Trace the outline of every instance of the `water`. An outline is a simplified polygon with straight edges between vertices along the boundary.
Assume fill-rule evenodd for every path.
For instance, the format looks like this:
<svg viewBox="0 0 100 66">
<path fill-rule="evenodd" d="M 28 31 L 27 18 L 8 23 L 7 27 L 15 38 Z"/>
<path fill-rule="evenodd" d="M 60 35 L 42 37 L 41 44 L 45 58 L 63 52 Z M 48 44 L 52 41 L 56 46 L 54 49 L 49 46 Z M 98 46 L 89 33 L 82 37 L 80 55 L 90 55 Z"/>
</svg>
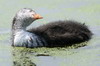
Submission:
<svg viewBox="0 0 100 66">
<path fill-rule="evenodd" d="M 100 0 L 74 0 L 76 1 L 70 0 L 52 0 L 54 1 L 48 0 L 28 0 L 29 1 L 21 0 L 0 0 L 0 21 L 0 66 L 99 66 L 100 64 L 100 19 L 99 21 L 100 15 L 99 16 L 100 10 Z M 83 44 L 87 45 L 86 46 L 82 46 L 77 48 L 71 48 L 67 47 L 59 48 L 60 47 L 56 48 L 35 48 L 31 49 L 27 48 L 11 47 L 10 41 L 10 37 L 11 31 L 10 32 L 12 20 L 16 12 L 19 10 L 19 9 L 27 7 L 34 9 L 37 13 L 41 14 L 44 18 L 45 19 L 35 21 L 29 28 L 32 27 L 37 27 L 43 24 L 45 24 L 51 21 L 62 20 L 68 19 L 69 20 L 74 20 L 78 21 L 82 23 L 84 23 L 88 25 L 90 29 L 94 34 L 92 38 L 89 42 L 84 42 Z M 81 43 L 80 45 L 82 45 Z"/>
</svg>

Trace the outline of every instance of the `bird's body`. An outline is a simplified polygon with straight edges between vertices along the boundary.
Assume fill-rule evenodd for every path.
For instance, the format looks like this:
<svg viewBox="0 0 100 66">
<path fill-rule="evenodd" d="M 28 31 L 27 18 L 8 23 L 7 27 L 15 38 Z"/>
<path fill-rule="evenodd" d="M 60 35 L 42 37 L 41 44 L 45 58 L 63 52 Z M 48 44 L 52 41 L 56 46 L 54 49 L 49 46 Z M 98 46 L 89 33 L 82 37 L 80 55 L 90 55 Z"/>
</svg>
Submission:
<svg viewBox="0 0 100 66">
<path fill-rule="evenodd" d="M 61 21 L 57 21 L 50 23 L 47 24 L 39 27 L 27 30 L 26 29 L 27 26 L 31 24 L 34 20 L 43 18 L 39 16 L 34 16 L 33 18 L 35 19 L 32 19 L 32 17 L 29 18 L 28 16 L 30 15 L 25 15 L 27 14 L 31 14 L 30 11 L 30 10 L 32 11 L 32 15 L 36 15 L 33 10 L 29 9 L 25 8 L 27 9 L 23 9 L 17 13 L 17 17 L 16 15 L 13 21 L 12 30 L 12 38 L 13 36 L 12 40 L 13 39 L 12 43 L 14 43 L 11 45 L 16 46 L 31 47 L 48 47 L 63 46 L 68 46 L 73 44 L 82 42 L 87 41 L 91 38 L 92 34 L 91 32 L 86 25 L 79 23 L 75 21 L 67 20 Z M 21 13 L 20 18 L 19 17 L 19 13 Z M 24 15 L 25 11 L 27 13 Z M 23 14 L 24 16 L 25 18 L 22 17 Z M 24 14 L 23 12 L 24 10 Z"/>
<path fill-rule="evenodd" d="M 57 21 L 50 23 L 49 23 L 45 25 L 43 25 L 37 28 L 28 30 L 30 33 L 35 33 L 35 34 L 40 36 L 44 38 L 46 41 L 49 47 L 58 46 L 68 46 L 73 44 L 82 42 L 87 41 L 90 39 L 92 34 L 86 25 L 79 23 L 75 21 L 66 20 L 64 21 Z"/>
</svg>

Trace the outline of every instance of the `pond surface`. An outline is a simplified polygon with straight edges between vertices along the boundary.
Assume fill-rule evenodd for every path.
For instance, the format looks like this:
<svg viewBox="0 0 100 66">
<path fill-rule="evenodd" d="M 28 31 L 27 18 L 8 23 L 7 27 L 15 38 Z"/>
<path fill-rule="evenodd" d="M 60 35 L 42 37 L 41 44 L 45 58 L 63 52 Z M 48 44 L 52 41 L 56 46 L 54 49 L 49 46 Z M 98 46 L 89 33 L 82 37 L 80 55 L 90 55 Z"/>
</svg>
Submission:
<svg viewBox="0 0 100 66">
<path fill-rule="evenodd" d="M 99 66 L 100 64 L 100 0 L 63 0 L 52 0 L 54 1 L 46 0 L 27 0 L 29 1 L 21 0 L 15 0 L 17 1 L 11 0 L 0 0 L 0 19 L 1 17 L 0 22 L 0 66 Z M 37 27 L 41 25 L 46 24 L 46 23 L 58 20 L 64 20 L 66 19 L 71 20 L 75 20 L 80 22 L 82 23 L 86 22 L 84 23 L 89 26 L 89 28 L 93 33 L 95 35 L 93 35 L 91 40 L 87 42 L 82 42 L 84 43 L 77 44 L 73 46 L 67 47 L 45 48 L 46 47 L 38 48 L 32 48 L 34 49 L 19 47 L 12 47 L 10 43 L 11 27 L 12 20 L 15 14 L 18 10 L 22 8 L 26 8 L 27 7 L 34 9 L 37 13 L 41 14 L 44 18 L 45 19 L 39 20 L 37 21 L 32 24 L 29 28 L 33 27 Z"/>
</svg>

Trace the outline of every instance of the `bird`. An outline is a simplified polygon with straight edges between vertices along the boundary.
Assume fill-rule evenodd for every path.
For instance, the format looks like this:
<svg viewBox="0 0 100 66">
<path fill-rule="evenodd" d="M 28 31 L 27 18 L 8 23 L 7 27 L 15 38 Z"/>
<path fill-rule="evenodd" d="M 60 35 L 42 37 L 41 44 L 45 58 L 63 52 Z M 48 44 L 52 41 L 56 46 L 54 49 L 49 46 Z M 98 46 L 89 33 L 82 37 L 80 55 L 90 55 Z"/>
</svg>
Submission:
<svg viewBox="0 0 100 66">
<path fill-rule="evenodd" d="M 50 22 L 47 24 L 42 25 L 36 28 L 27 29 L 27 27 L 31 24 L 36 20 L 43 19 L 43 17 L 35 12 L 33 9 L 29 8 L 23 8 L 19 10 L 14 17 L 12 23 L 12 40 L 11 38 L 12 42 L 12 46 L 15 47 L 24 47 L 28 48 L 43 47 L 59 47 L 70 46 L 74 44 L 84 42 L 90 40 L 93 34 L 92 33 L 89 29 L 88 26 L 85 25 L 85 23 L 83 24 L 79 22 L 72 20 L 62 20 L 54 21 Z"/>
</svg>

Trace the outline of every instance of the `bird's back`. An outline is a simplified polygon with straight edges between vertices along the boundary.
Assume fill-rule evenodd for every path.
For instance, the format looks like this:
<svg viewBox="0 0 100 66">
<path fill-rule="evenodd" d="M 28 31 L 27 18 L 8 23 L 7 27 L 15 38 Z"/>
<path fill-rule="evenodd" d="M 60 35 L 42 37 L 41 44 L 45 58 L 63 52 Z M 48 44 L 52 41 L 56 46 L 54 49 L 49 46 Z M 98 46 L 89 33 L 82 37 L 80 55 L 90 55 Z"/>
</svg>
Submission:
<svg viewBox="0 0 100 66">
<path fill-rule="evenodd" d="M 50 45 L 51 47 L 54 46 L 60 46 L 71 45 L 77 43 L 78 43 L 89 40 L 91 37 L 92 33 L 91 32 L 86 25 L 79 23 L 75 21 L 69 21 L 65 20 L 67 21 L 58 21 L 50 23 L 47 24 L 39 27 L 35 29 L 31 29 L 27 31 L 32 32 L 42 37 L 47 41 L 49 47 Z"/>
</svg>

